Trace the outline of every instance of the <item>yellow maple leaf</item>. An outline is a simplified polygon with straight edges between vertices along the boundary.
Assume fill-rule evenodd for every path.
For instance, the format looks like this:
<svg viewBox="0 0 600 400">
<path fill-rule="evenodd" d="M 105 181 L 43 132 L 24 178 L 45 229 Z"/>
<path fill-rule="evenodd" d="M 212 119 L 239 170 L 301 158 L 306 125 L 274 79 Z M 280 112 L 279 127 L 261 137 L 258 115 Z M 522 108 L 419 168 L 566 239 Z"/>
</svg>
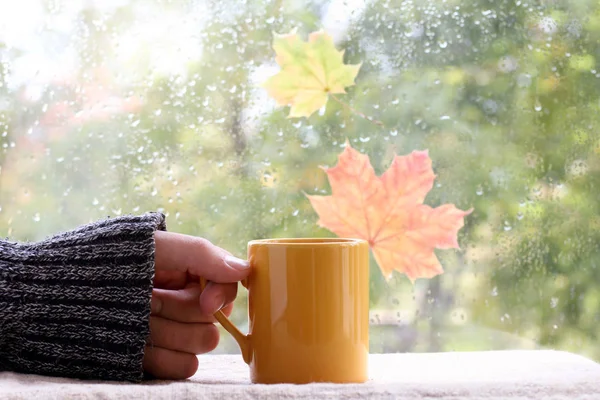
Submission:
<svg viewBox="0 0 600 400">
<path fill-rule="evenodd" d="M 325 169 L 332 191 L 332 196 L 307 196 L 319 217 L 318 224 L 342 237 L 360 238 L 368 241 L 377 263 L 386 279 L 390 278 L 394 270 L 404 273 L 413 282 L 418 278 L 431 278 L 444 272 L 434 252 L 435 248 L 441 249 L 458 248 L 457 233 L 463 227 L 464 219 L 472 210 L 463 211 L 450 204 L 443 204 L 435 209 L 422 203 L 432 187 L 435 177 L 427 151 L 415 151 L 405 156 L 396 156 L 389 168 L 382 176 L 376 176 L 368 156 L 360 153 L 348 145 L 340 155 L 337 167 Z"/>
<path fill-rule="evenodd" d="M 344 64 L 343 59 L 344 51 L 338 51 L 335 47 L 331 36 L 321 30 L 310 34 L 307 42 L 303 41 L 295 32 L 283 35 L 274 34 L 273 47 L 276 53 L 276 61 L 282 69 L 262 84 L 264 87 L 280 106 L 291 106 L 289 117 L 308 117 L 325 105 L 330 94 L 344 94 L 346 87 L 354 85 L 354 80 L 362 64 L 352 65 Z"/>
</svg>

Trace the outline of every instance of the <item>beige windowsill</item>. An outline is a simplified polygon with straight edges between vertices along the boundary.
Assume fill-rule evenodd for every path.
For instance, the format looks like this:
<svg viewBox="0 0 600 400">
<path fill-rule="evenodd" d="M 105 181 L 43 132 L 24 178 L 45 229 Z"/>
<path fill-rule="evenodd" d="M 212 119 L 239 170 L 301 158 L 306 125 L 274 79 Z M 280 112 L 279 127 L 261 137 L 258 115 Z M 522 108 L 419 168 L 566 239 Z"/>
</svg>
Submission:
<svg viewBox="0 0 600 400">
<path fill-rule="evenodd" d="M 295 399 L 331 398 L 350 399 L 539 399 L 600 399 L 600 365 L 583 357 L 565 352 L 538 350 L 534 351 L 508 351 L 370 355 L 370 381 L 364 384 L 339 385 L 327 384 L 295 385 L 254 385 L 249 382 L 248 369 L 239 355 L 208 355 L 199 357 L 201 365 L 197 374 L 189 380 L 178 382 L 158 381 L 141 384 L 90 382 L 0 372 L 0 399 L 60 399 L 69 398 L 86 399 L 99 398 L 122 399 L 246 399 L 250 398 Z"/>
</svg>

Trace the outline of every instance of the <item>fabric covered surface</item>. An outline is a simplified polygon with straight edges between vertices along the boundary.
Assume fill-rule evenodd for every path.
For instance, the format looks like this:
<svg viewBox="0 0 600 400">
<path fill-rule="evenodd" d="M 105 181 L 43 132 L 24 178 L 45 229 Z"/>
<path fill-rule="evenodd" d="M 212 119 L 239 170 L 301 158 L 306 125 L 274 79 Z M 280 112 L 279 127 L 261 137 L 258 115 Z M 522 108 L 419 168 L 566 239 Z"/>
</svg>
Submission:
<svg viewBox="0 0 600 400">
<path fill-rule="evenodd" d="M 19 374 L 7 372 L 0 373 L 0 399 L 6 400 L 19 399 L 79 399 L 195 399 L 312 399 L 325 398 L 354 399 L 577 399 L 600 399 L 600 365 L 586 358 L 565 352 L 539 350 L 535 351 L 508 351 L 370 355 L 370 381 L 364 384 L 256 385 L 249 382 L 249 371 L 239 355 L 200 355 L 200 369 L 194 377 L 185 381 L 155 381 L 138 384 L 94 381 L 86 381 Z"/>
</svg>

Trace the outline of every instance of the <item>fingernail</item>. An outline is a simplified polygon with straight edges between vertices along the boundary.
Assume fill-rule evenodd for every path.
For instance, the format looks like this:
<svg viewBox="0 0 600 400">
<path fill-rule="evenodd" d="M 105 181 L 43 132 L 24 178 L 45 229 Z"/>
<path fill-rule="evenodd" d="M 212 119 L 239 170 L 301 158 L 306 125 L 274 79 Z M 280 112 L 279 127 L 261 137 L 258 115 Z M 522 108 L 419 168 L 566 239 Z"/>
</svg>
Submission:
<svg viewBox="0 0 600 400">
<path fill-rule="evenodd" d="M 215 299 L 214 301 L 214 305 L 213 309 L 211 313 L 212 314 L 216 313 L 223 308 L 224 304 L 224 298 L 222 295 L 218 295 Z"/>
<path fill-rule="evenodd" d="M 225 263 L 229 266 L 237 270 L 245 270 L 249 268 L 250 266 L 249 262 L 232 256 L 229 256 L 225 258 Z"/>
</svg>

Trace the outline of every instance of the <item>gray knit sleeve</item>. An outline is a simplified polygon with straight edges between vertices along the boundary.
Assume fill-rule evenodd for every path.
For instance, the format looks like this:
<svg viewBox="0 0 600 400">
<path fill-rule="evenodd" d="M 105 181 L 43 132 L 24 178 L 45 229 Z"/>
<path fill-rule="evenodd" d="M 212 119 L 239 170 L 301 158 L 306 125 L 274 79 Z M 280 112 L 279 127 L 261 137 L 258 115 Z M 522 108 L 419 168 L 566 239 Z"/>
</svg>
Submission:
<svg viewBox="0 0 600 400">
<path fill-rule="evenodd" d="M 150 301 L 154 274 L 154 231 L 166 229 L 164 214 L 148 213 L 140 216 L 126 216 L 103 220 L 65 232 L 35 243 L 18 243 L 0 240 L 0 370 L 77 378 L 139 381 L 143 379 L 142 359 L 149 332 Z"/>
</svg>

